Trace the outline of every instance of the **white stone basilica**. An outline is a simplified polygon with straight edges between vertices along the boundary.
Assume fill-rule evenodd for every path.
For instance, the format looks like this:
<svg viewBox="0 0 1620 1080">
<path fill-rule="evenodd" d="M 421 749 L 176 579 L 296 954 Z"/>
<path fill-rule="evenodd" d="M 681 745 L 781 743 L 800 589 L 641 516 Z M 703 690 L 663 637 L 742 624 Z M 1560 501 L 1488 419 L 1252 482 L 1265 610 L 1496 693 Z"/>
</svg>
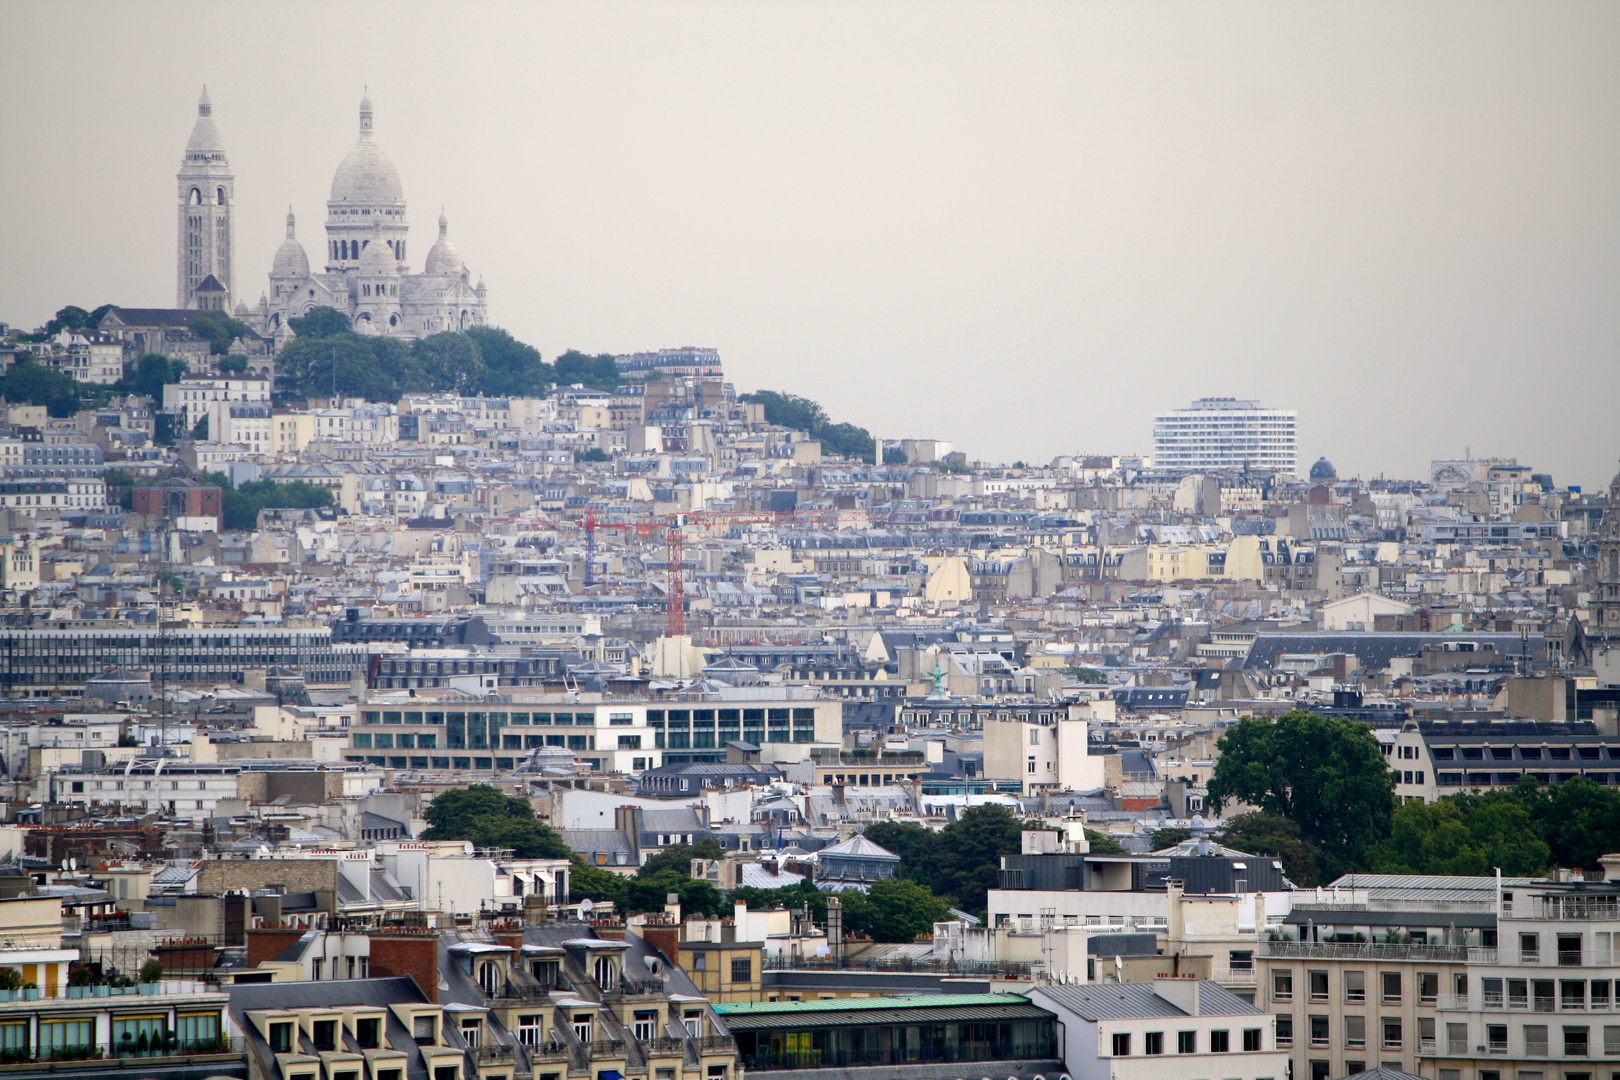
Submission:
<svg viewBox="0 0 1620 1080">
<path fill-rule="evenodd" d="M 307 252 L 295 236 L 294 215 L 289 207 L 286 235 L 269 270 L 269 290 L 252 309 L 238 301 L 232 314 L 264 335 L 283 340 L 292 335 L 286 321 L 324 305 L 348 314 L 356 331 L 412 339 L 486 323 L 486 289 L 481 277 L 476 284 L 448 236 L 448 222 L 441 211 L 438 238 L 427 253 L 422 274 L 408 273 L 406 204 L 398 172 L 375 142 L 370 96 L 361 99 L 358 142 L 339 165 L 332 182 L 326 225 L 327 246 L 324 270 L 312 272 Z M 210 272 L 229 289 L 232 281 L 228 240 L 214 246 L 220 266 L 195 257 L 187 231 L 198 232 L 189 219 L 199 217 L 193 190 L 209 190 L 193 175 L 201 166 L 188 146 L 187 167 L 182 173 L 181 306 L 203 306 L 192 283 Z M 205 97 L 200 109 L 198 131 L 205 129 L 210 172 L 229 172 Z M 206 177 L 218 191 L 209 212 L 224 215 L 232 177 Z M 228 219 L 214 230 L 228 239 Z"/>
</svg>

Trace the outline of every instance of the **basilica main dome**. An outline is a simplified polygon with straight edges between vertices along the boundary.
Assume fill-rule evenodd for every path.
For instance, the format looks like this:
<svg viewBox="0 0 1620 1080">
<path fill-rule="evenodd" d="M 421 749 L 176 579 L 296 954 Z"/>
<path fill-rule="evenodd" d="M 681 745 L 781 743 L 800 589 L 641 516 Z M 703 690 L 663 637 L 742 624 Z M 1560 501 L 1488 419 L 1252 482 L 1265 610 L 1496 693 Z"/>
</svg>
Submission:
<svg viewBox="0 0 1620 1080">
<path fill-rule="evenodd" d="M 404 202 L 403 190 L 397 170 L 375 142 L 372 129 L 372 105 L 367 95 L 360 105 L 361 128 L 359 141 L 340 163 L 332 182 L 330 202 L 358 205 L 396 204 Z"/>
</svg>

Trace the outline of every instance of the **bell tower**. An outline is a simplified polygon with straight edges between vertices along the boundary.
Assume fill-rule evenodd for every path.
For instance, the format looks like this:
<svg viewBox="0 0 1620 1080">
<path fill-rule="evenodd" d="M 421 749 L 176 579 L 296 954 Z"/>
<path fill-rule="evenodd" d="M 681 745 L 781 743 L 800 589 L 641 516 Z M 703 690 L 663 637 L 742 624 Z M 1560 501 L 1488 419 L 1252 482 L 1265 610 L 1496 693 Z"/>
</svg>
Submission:
<svg viewBox="0 0 1620 1080">
<path fill-rule="evenodd" d="M 1592 617 L 1591 636 L 1620 642 L 1620 473 L 1610 484 L 1609 506 L 1600 522 L 1596 540 L 1596 561 L 1591 609 Z"/>
<path fill-rule="evenodd" d="M 198 114 L 178 173 L 177 308 L 205 307 L 230 312 L 234 303 L 234 180 L 214 118 L 205 86 L 198 103 Z"/>
</svg>

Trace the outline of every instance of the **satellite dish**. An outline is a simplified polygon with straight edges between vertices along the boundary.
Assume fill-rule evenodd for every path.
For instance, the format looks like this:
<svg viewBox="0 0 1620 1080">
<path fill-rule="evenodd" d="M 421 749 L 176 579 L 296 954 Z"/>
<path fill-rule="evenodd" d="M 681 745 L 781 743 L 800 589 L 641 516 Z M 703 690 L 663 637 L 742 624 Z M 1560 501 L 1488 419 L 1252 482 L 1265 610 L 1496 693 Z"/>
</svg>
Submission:
<svg viewBox="0 0 1620 1080">
<path fill-rule="evenodd" d="M 580 912 L 582 916 L 588 916 L 593 909 L 593 902 L 588 898 L 581 901 L 579 906 Z"/>
</svg>

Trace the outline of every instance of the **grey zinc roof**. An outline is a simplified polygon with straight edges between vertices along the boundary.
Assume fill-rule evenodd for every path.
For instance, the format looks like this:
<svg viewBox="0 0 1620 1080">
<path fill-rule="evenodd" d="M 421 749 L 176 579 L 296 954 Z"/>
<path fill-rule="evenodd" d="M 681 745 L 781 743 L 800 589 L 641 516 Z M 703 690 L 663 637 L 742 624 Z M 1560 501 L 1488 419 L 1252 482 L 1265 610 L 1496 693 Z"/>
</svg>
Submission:
<svg viewBox="0 0 1620 1080">
<path fill-rule="evenodd" d="M 388 1010 L 391 1005 L 429 1002 L 413 979 L 408 976 L 370 979 L 244 984 L 230 986 L 229 1010 L 238 1028 L 244 1033 L 250 1052 L 265 1069 L 268 1080 L 279 1080 L 280 1073 L 267 1043 L 245 1014 L 252 1011 L 295 1010 L 317 1004 L 323 1007 L 370 1006 Z M 411 1031 L 389 1010 L 385 1018 L 383 1041 L 388 1047 L 406 1053 L 406 1080 L 426 1080 L 427 1072 Z M 303 1053 L 312 1051 L 305 1037 L 301 1036 Z"/>
<path fill-rule="evenodd" d="M 1184 1011 L 1155 992 L 1151 984 L 1123 983 L 1059 984 L 1039 987 L 1037 992 L 1086 1020 L 1187 1016 Z M 1205 981 L 1200 983 L 1200 1007 L 1202 1015 L 1265 1015 L 1260 1009 L 1215 983 Z"/>
<path fill-rule="evenodd" d="M 1349 1075 L 1343 1080 L 1420 1080 L 1418 1076 L 1398 1070 L 1381 1067 Z"/>
</svg>

